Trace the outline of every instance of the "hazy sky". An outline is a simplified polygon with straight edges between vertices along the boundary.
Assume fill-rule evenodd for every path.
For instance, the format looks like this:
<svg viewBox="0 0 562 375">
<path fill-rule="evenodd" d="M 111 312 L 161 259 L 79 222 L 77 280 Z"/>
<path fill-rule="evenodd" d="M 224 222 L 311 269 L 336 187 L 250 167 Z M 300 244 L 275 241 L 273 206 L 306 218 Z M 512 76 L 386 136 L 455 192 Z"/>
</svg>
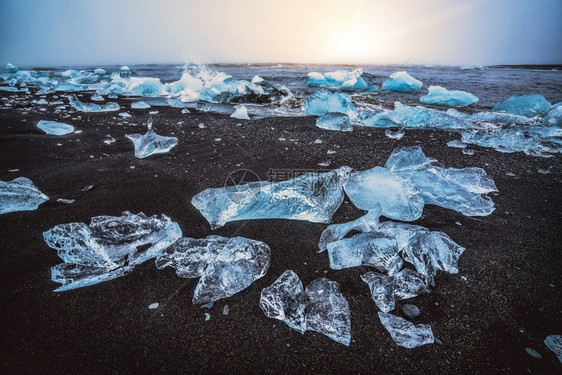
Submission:
<svg viewBox="0 0 562 375">
<path fill-rule="evenodd" d="M 562 0 L 348 0 L 342 1 L 320 0 L 153 0 L 0 0 L 0 62 L 26 66 L 209 62 L 391 63 L 436 64 L 470 65 L 562 63 Z"/>
</svg>

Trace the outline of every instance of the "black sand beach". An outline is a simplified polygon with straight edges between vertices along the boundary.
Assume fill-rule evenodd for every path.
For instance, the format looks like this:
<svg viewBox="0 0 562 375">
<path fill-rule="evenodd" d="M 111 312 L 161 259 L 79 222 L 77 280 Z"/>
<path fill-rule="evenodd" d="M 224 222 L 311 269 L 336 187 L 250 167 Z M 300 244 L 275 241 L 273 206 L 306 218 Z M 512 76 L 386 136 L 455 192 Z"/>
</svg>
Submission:
<svg viewBox="0 0 562 375">
<path fill-rule="evenodd" d="M 469 146 L 476 151 L 472 157 L 445 145 L 459 134 L 436 130 L 408 130 L 400 141 L 387 138 L 383 129 L 357 128 L 348 134 L 317 129 L 314 118 L 277 118 L 246 121 L 209 113 L 181 114 L 181 109 L 164 107 L 141 110 L 129 110 L 130 101 L 119 101 L 133 117 L 125 121 L 116 112 L 101 114 L 73 113 L 82 119 L 62 119 L 50 111 L 42 113 L 35 108 L 25 116 L 17 108 L 0 110 L 0 180 L 7 181 L 24 175 L 51 199 L 34 211 L 0 215 L 0 256 L 2 345 L 0 363 L 2 374 L 171 373 L 238 374 L 269 373 L 357 374 L 362 373 L 419 373 L 436 374 L 519 373 L 552 374 L 561 372 L 561 362 L 542 344 L 547 335 L 562 334 L 562 254 L 560 244 L 562 229 L 562 156 L 544 158 L 500 153 L 491 149 Z M 270 170 L 330 169 L 345 165 L 361 170 L 382 165 L 396 147 L 421 145 L 425 154 L 450 167 L 483 167 L 494 180 L 500 192 L 492 196 L 497 208 L 489 217 L 471 218 L 437 206 L 426 206 L 423 217 L 414 223 L 444 232 L 467 249 L 460 259 L 458 275 L 439 273 L 432 293 L 412 299 L 423 314 L 416 322 L 428 323 L 444 345 L 428 345 L 409 350 L 396 345 L 377 317 L 378 310 L 360 276 L 370 269 L 363 267 L 336 271 L 330 269 L 327 253 L 317 254 L 317 241 L 326 225 L 290 220 L 260 220 L 230 223 L 214 232 L 190 202 L 193 195 L 209 187 L 222 187 L 231 172 L 247 168 L 266 180 Z M 61 261 L 45 243 L 41 233 L 58 224 L 81 221 L 89 223 L 91 216 L 118 215 L 124 210 L 151 215 L 164 213 L 180 225 L 184 236 L 200 238 L 212 234 L 246 237 L 266 242 L 272 249 L 272 263 L 267 275 L 233 297 L 218 302 L 210 311 L 190 303 L 198 279 L 180 279 L 172 269 L 157 270 L 153 261 L 144 263 L 127 276 L 93 286 L 54 294 L 57 285 L 50 280 L 50 268 Z M 317 333 L 300 334 L 279 321 L 267 318 L 258 306 L 260 292 L 288 269 L 295 270 L 305 285 L 322 275 L 338 282 L 351 307 L 352 341 L 349 348 Z M 179 143 L 171 152 L 141 160 L 134 158 L 132 143 L 124 134 L 146 132 L 145 124 L 152 109 L 160 112 L 153 116 L 156 133 L 179 137 Z M 35 125 L 40 119 L 67 122 L 83 133 L 57 137 L 43 134 Z M 338 224 L 359 217 L 363 212 L 344 202 L 332 220 Z M 536 349 L 543 359 L 531 357 L 524 348 Z M 76 199 L 72 204 L 57 203 L 58 198 Z M 104 142 L 109 135 L 117 141 L 107 146 Z M 154 302 L 161 304 L 155 311 L 147 308 Z M 229 315 L 222 315 L 224 305 L 229 305 Z M 331 159 L 329 168 L 317 165 Z M 549 175 L 538 173 L 551 167 Z"/>
</svg>

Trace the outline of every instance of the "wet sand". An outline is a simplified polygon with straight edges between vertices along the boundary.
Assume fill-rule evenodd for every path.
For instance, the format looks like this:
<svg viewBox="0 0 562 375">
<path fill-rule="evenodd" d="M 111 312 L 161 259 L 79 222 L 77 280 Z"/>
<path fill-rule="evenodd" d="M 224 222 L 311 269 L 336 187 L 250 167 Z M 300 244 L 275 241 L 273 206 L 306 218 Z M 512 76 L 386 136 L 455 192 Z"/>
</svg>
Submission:
<svg viewBox="0 0 562 375">
<path fill-rule="evenodd" d="M 433 130 L 408 130 L 401 140 L 388 139 L 382 129 L 356 128 L 348 134 L 317 129 L 313 117 L 265 119 L 246 121 L 209 113 L 181 114 L 180 108 L 129 109 L 130 101 L 119 101 L 133 117 L 125 121 L 114 112 L 97 114 L 73 113 L 82 119 L 62 119 L 50 111 L 41 113 L 36 105 L 28 115 L 20 115 L 21 108 L 0 110 L 0 180 L 7 181 L 22 176 L 29 178 L 51 199 L 34 211 L 0 215 L 0 256 L 2 344 L 0 366 L 5 373 L 273 373 L 426 373 L 430 374 L 517 373 L 560 373 L 562 364 L 542 343 L 547 335 L 562 334 L 561 287 L 562 254 L 560 247 L 562 228 L 562 157 L 540 158 L 470 146 L 476 152 L 471 157 L 445 144 L 461 137 L 453 132 Z M 448 167 L 482 166 L 495 181 L 500 193 L 492 195 L 497 208 L 489 217 L 471 218 L 437 206 L 426 206 L 423 217 L 414 223 L 444 232 L 467 249 L 460 259 L 458 275 L 439 273 L 432 293 L 411 300 L 423 313 L 416 322 L 428 323 L 444 345 L 428 345 L 410 350 L 397 346 L 377 318 L 377 308 L 359 276 L 370 269 L 362 267 L 337 271 L 330 269 L 327 253 L 317 254 L 317 242 L 325 225 L 291 220 L 260 220 L 229 223 L 215 231 L 190 203 L 191 197 L 205 188 L 223 186 L 232 171 L 247 168 L 266 180 L 270 171 L 324 169 L 317 164 L 330 160 L 329 169 L 347 165 L 360 170 L 382 165 L 395 147 L 421 145 L 427 156 L 435 158 Z M 88 222 L 96 215 L 118 215 L 124 210 L 151 215 L 165 213 L 181 226 L 184 236 L 200 238 L 212 234 L 246 237 L 266 242 L 272 249 L 272 263 L 267 275 L 233 297 L 217 302 L 210 311 L 190 303 L 198 279 L 180 279 L 172 269 L 156 270 L 153 260 L 141 264 L 130 275 L 97 285 L 60 293 L 52 292 L 59 285 L 50 281 L 50 268 L 61 261 L 42 239 L 42 232 L 58 224 L 79 221 Z M 322 275 L 338 282 L 351 307 L 352 342 L 349 348 L 316 333 L 300 334 L 279 321 L 267 318 L 258 306 L 260 292 L 288 269 L 295 270 L 305 285 Z M 179 137 L 179 144 L 169 153 L 140 160 L 134 157 L 132 143 L 124 134 L 145 132 L 144 124 L 153 109 L 160 112 L 153 116 L 156 133 Z M 41 119 L 67 122 L 83 132 L 60 137 L 47 135 L 34 126 Z M 364 212 L 345 202 L 334 216 L 333 222 L 345 222 L 359 217 Z M 538 360 L 525 353 L 525 347 L 537 350 L 544 357 Z M 76 199 L 72 204 L 56 203 L 57 198 Z M 104 143 L 109 135 L 117 141 L 109 145 Z M 155 311 L 147 308 L 154 302 L 161 304 Z M 229 315 L 222 315 L 224 305 L 229 305 Z M 551 167 L 549 175 L 537 172 Z"/>
</svg>

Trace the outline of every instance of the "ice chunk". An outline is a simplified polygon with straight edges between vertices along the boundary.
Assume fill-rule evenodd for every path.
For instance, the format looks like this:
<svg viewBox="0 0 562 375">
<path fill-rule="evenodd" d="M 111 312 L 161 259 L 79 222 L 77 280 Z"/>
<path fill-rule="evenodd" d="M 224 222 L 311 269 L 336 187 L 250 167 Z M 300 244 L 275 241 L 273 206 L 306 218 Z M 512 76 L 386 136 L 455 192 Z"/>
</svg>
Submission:
<svg viewBox="0 0 562 375">
<path fill-rule="evenodd" d="M 456 148 L 460 148 L 463 149 L 467 147 L 467 146 L 464 142 L 457 140 L 451 140 L 453 141 L 449 141 L 447 144 L 448 147 Z"/>
<path fill-rule="evenodd" d="M 100 216 L 92 218 L 90 225 L 83 223 L 73 223 L 58 225 L 42 234 L 48 246 L 56 250 L 59 256 L 64 262 L 52 268 L 52 280 L 63 285 L 54 291 L 62 291 L 92 285 L 122 276 L 132 271 L 135 266 L 158 255 L 162 251 L 181 237 L 181 231 L 178 224 L 171 221 L 166 215 L 148 217 L 142 213 L 136 214 L 125 212 L 120 216 Z"/>
<path fill-rule="evenodd" d="M 104 101 L 104 98 L 100 95 L 96 93 L 95 93 L 91 96 L 91 100 L 96 101 Z"/>
<path fill-rule="evenodd" d="M 41 120 L 37 123 L 37 127 L 44 131 L 46 134 L 57 135 L 65 135 L 74 132 L 74 126 L 63 123 L 52 121 Z"/>
<path fill-rule="evenodd" d="M 119 74 L 121 78 L 129 78 L 132 76 L 132 72 L 128 66 L 122 66 Z"/>
<path fill-rule="evenodd" d="M 353 221 L 346 223 L 329 225 L 322 233 L 318 245 L 320 253 L 326 250 L 328 244 L 339 240 L 345 237 L 345 235 L 353 230 L 364 232 L 369 232 L 378 229 L 379 225 L 379 219 L 382 209 L 379 203 L 373 209 L 363 216 Z"/>
<path fill-rule="evenodd" d="M 186 104 L 182 102 L 178 99 L 174 98 L 168 98 L 167 101 L 167 103 L 170 107 L 175 108 L 182 108 L 182 109 L 186 107 Z"/>
<path fill-rule="evenodd" d="M 414 271 L 406 268 L 401 271 L 390 276 L 383 275 L 369 272 L 361 276 L 362 280 L 369 286 L 372 298 L 380 310 L 384 312 L 392 311 L 395 307 L 395 301 L 407 299 L 430 292 L 424 281 L 422 276 Z"/>
<path fill-rule="evenodd" d="M 422 82 L 412 77 L 405 71 L 397 72 L 390 75 L 389 79 L 383 82 L 382 89 L 384 90 L 401 92 L 412 93 L 419 92 L 423 84 Z"/>
<path fill-rule="evenodd" d="M 236 107 L 235 111 L 232 113 L 230 117 L 240 119 L 246 120 L 250 120 L 250 118 L 247 112 L 247 108 L 245 106 L 241 105 L 237 107 Z"/>
<path fill-rule="evenodd" d="M 432 109 L 426 108 L 422 106 L 412 107 L 396 102 L 395 105 L 394 115 L 397 116 L 401 124 L 408 127 L 434 128 L 451 129 L 461 129 L 466 128 L 470 125 L 467 122 L 451 116 L 444 112 Z"/>
<path fill-rule="evenodd" d="M 555 353 L 561 363 L 562 363 L 562 335 L 551 335 L 546 337 L 544 341 L 544 343 L 547 347 L 548 348 Z"/>
<path fill-rule="evenodd" d="M 340 89 L 349 91 L 364 90 L 368 89 L 368 84 L 362 76 L 363 70 L 359 68 L 352 71 L 347 71 L 343 70 L 332 72 L 323 73 L 312 72 L 308 74 L 307 84 L 311 86 L 316 86 Z"/>
<path fill-rule="evenodd" d="M 427 344 L 432 344 L 435 340 L 430 326 L 425 324 L 420 324 L 416 325 L 404 319 L 385 312 L 379 312 L 378 315 L 381 322 L 397 345 L 410 349 L 419 346 Z"/>
<path fill-rule="evenodd" d="M 421 97 L 419 102 L 426 104 L 432 104 L 452 106 L 467 106 L 477 102 L 479 99 L 471 93 L 456 90 L 450 91 L 440 86 L 430 86 L 428 94 Z"/>
<path fill-rule="evenodd" d="M 393 111 L 383 110 L 384 111 L 370 112 L 363 112 L 360 117 L 363 125 L 370 127 L 386 128 L 402 126 L 402 121 L 399 115 Z"/>
<path fill-rule="evenodd" d="M 351 339 L 351 320 L 348 302 L 340 291 L 339 284 L 326 278 L 320 278 L 311 282 L 306 288 L 305 292 L 308 299 L 306 309 L 306 330 L 313 331 L 323 334 L 340 343 L 349 346 Z"/>
<path fill-rule="evenodd" d="M 7 63 L 6 68 L 5 66 L 6 71 L 10 74 L 14 74 L 18 72 L 18 68 L 12 64 L 11 63 Z"/>
<path fill-rule="evenodd" d="M 337 112 L 347 114 L 352 119 L 358 116 L 357 110 L 355 106 L 352 102 L 350 96 L 346 94 L 336 93 L 332 93 L 328 90 L 322 89 L 311 94 L 304 102 L 304 114 L 311 115 L 321 116 L 331 112 Z"/>
<path fill-rule="evenodd" d="M 343 182 L 349 173 L 350 167 L 342 167 L 337 170 L 325 173 L 310 173 L 299 176 L 293 179 L 280 182 L 271 182 L 259 181 L 246 184 L 207 189 L 194 196 L 191 202 L 209 222 L 212 228 L 219 228 L 229 221 L 258 219 L 279 218 L 326 223 L 330 221 L 331 217 L 343 201 Z"/>
<path fill-rule="evenodd" d="M 246 288 L 252 283 L 265 275 L 270 265 L 270 248 L 265 243 L 240 237 L 236 237 L 229 240 L 214 259 L 205 269 L 195 289 L 193 300 L 193 304 L 203 304 L 216 301 L 220 299 L 229 297 Z"/>
<path fill-rule="evenodd" d="M 427 228 L 415 225 L 408 224 L 390 221 L 386 221 L 381 223 L 377 231 L 387 236 L 393 237 L 396 241 L 398 246 L 399 251 L 403 251 L 408 244 L 410 239 L 414 236 L 420 233 L 425 233 L 430 231 Z"/>
<path fill-rule="evenodd" d="M 147 103 L 143 101 L 132 102 L 131 107 L 133 109 L 144 109 L 151 108 L 151 106 Z"/>
<path fill-rule="evenodd" d="M 107 74 L 105 70 L 100 68 L 98 68 L 94 70 L 94 74 L 98 75 L 99 76 L 105 76 Z"/>
<path fill-rule="evenodd" d="M 551 109 L 551 103 L 547 101 L 543 95 L 535 94 L 529 94 L 525 95 L 514 95 L 507 100 L 493 107 L 492 112 L 502 111 L 518 115 L 529 117 L 533 117 L 539 115 L 544 115 Z"/>
<path fill-rule="evenodd" d="M 148 131 L 144 135 L 138 134 L 129 134 L 125 136 L 134 143 L 135 153 L 135 157 L 140 158 L 145 158 L 151 155 L 169 152 L 173 147 L 177 145 L 178 141 L 177 137 L 168 137 L 157 135 L 152 129 L 152 119 L 150 118 L 148 122 Z"/>
<path fill-rule="evenodd" d="M 382 215 L 394 219 L 406 221 L 412 221 L 417 219 L 422 215 L 424 204 L 424 200 L 418 188 L 410 181 L 385 168 L 380 167 L 377 167 L 352 175 L 346 182 L 344 186 L 345 192 L 356 207 L 365 210 L 371 210 L 379 203 L 382 207 Z"/>
<path fill-rule="evenodd" d="M 532 120 L 527 117 L 508 113 L 496 112 L 480 112 L 472 114 L 469 118 L 471 121 L 483 123 L 504 124 L 529 124 Z"/>
<path fill-rule="evenodd" d="M 542 122 L 550 126 L 556 126 L 562 128 L 562 102 L 557 105 L 552 107 L 552 108 L 542 120 Z"/>
<path fill-rule="evenodd" d="M 394 132 L 390 129 L 386 129 L 385 131 L 385 135 L 389 138 L 399 140 L 405 135 L 405 133 L 404 129 L 400 129 Z"/>
<path fill-rule="evenodd" d="M 84 103 L 79 100 L 76 95 L 72 95 L 68 97 L 71 106 L 77 110 L 83 112 L 103 112 L 116 111 L 120 109 L 120 107 L 117 103 L 111 102 L 101 105 L 93 103 Z"/>
<path fill-rule="evenodd" d="M 267 317 L 277 319 L 286 323 L 289 327 L 298 331 L 303 334 L 306 330 L 306 318 L 305 311 L 307 302 L 303 284 L 295 272 L 291 270 L 287 270 L 271 285 L 263 289 L 260 298 L 260 307 L 264 312 Z"/>
<path fill-rule="evenodd" d="M 0 181 L 0 214 L 17 211 L 29 211 L 37 209 L 39 205 L 48 200 L 49 198 L 44 194 L 34 185 L 32 181 L 24 177 L 20 177 L 8 182 Z"/>
<path fill-rule="evenodd" d="M 330 243 L 327 246 L 331 269 L 341 269 L 362 266 L 370 266 L 374 267 L 381 272 L 392 274 L 398 271 L 401 267 L 403 263 L 399 255 L 399 251 L 397 243 L 395 239 L 378 232 L 367 232 L 358 234 L 351 238 L 344 239 Z"/>
<path fill-rule="evenodd" d="M 335 112 L 330 112 L 317 118 L 316 122 L 316 126 L 320 128 L 328 130 L 347 131 L 352 131 L 353 129 L 349 116 L 347 114 Z"/>
</svg>

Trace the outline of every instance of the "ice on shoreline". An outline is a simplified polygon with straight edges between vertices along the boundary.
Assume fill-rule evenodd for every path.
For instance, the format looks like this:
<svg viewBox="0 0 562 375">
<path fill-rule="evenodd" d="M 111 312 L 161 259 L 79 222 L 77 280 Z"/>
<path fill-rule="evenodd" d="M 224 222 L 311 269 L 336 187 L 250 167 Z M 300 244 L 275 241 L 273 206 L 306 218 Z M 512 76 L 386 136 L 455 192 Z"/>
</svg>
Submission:
<svg viewBox="0 0 562 375">
<path fill-rule="evenodd" d="M 42 130 L 47 134 L 54 135 L 59 135 L 57 136 L 69 134 L 74 132 L 74 126 L 63 123 L 52 121 L 41 120 L 37 123 L 37 127 Z"/>
<path fill-rule="evenodd" d="M 420 97 L 420 102 L 424 104 L 432 104 L 452 106 L 467 106 L 477 102 L 479 99 L 472 94 L 464 91 L 454 90 L 450 91 L 440 86 L 430 86 L 428 94 Z"/>
<path fill-rule="evenodd" d="M 304 111 L 305 114 L 310 115 L 322 116 L 330 112 L 337 112 L 347 114 L 352 119 L 358 115 L 355 105 L 353 104 L 349 95 L 340 93 L 333 93 L 325 89 L 321 89 L 311 94 L 305 101 L 303 105 Z"/>
<path fill-rule="evenodd" d="M 9 182 L 0 181 L 0 214 L 18 211 L 29 211 L 37 209 L 39 205 L 50 199 L 36 187 L 30 179 L 23 177 L 19 177 Z"/>
<path fill-rule="evenodd" d="M 323 129 L 327 130 L 344 131 L 352 131 L 353 129 L 349 116 L 347 114 L 335 112 L 329 112 L 324 115 L 318 117 L 316 121 L 316 126 Z"/>
<path fill-rule="evenodd" d="M 525 116 L 530 118 L 539 115 L 543 116 L 547 114 L 551 107 L 551 103 L 547 101 L 543 95 L 535 94 L 527 94 L 525 95 L 513 95 L 507 100 L 498 104 L 492 108 L 492 112 L 497 112 L 501 111 L 517 115 Z"/>
<path fill-rule="evenodd" d="M 364 74 L 363 69 L 359 68 L 352 71 L 341 70 L 323 73 L 313 72 L 308 73 L 308 78 L 306 81 L 306 85 L 338 89 L 346 91 L 360 91 L 365 90 L 374 91 L 379 87 L 375 85 L 369 85 L 363 77 Z"/>
<path fill-rule="evenodd" d="M 79 100 L 75 95 L 68 96 L 70 105 L 77 110 L 83 112 L 102 112 L 119 111 L 120 107 L 117 103 L 111 102 L 101 105 L 93 103 L 84 103 Z"/>
<path fill-rule="evenodd" d="M 152 118 L 150 118 L 147 124 L 148 128 L 147 132 L 143 135 L 139 134 L 127 134 L 126 137 L 130 139 L 133 143 L 135 151 L 135 157 L 141 159 L 156 154 L 166 153 L 178 144 L 178 138 L 172 137 L 161 136 L 155 133 L 152 129 Z"/>
<path fill-rule="evenodd" d="M 383 82 L 382 89 L 384 90 L 400 92 L 409 93 L 414 93 L 419 92 L 424 83 L 412 77 L 405 71 L 395 72 L 396 73 L 391 74 L 387 80 Z"/>
</svg>

